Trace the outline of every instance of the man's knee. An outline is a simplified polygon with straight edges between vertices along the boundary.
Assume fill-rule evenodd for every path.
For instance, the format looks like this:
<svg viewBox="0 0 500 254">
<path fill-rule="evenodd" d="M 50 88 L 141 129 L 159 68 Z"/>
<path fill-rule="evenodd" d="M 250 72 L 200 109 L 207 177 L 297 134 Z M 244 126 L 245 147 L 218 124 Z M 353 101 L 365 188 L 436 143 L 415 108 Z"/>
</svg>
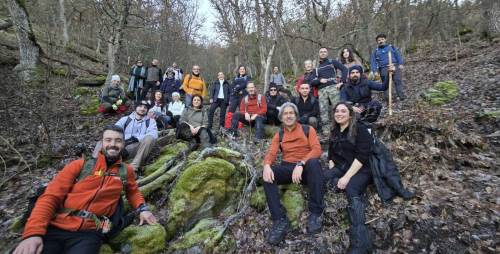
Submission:
<svg viewBox="0 0 500 254">
<path fill-rule="evenodd" d="M 150 145 L 155 144 L 153 143 L 157 140 L 153 137 L 148 135 L 146 135 L 140 143 L 142 143 L 146 145 Z"/>
<path fill-rule="evenodd" d="M 306 162 L 305 167 L 309 173 L 316 174 L 316 173 L 320 173 L 322 172 L 321 165 L 319 159 L 315 158 L 311 159 L 310 159 Z"/>
</svg>

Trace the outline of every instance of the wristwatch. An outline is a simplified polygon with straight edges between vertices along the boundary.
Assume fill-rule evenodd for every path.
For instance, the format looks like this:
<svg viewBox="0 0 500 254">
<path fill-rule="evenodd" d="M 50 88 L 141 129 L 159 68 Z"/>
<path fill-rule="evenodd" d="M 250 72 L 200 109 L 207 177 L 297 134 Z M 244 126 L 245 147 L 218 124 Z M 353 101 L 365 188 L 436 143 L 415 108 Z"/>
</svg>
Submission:
<svg viewBox="0 0 500 254">
<path fill-rule="evenodd" d="M 300 161 L 296 163 L 296 166 L 301 166 L 302 167 L 306 164 L 302 161 Z"/>
<path fill-rule="evenodd" d="M 144 203 L 142 204 L 137 208 L 136 212 L 139 213 L 146 211 L 149 211 L 149 207 L 145 204 Z"/>
</svg>

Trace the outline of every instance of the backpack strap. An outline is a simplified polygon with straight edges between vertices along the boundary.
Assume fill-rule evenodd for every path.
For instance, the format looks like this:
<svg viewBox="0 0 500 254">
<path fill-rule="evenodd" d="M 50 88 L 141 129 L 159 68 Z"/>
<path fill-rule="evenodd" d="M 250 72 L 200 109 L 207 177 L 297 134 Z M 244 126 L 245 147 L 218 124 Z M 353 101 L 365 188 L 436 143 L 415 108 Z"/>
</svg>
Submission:
<svg viewBox="0 0 500 254">
<path fill-rule="evenodd" d="M 132 120 L 132 118 L 131 117 L 127 117 L 127 119 L 124 125 L 123 129 L 124 133 L 127 127 L 130 123 Z"/>
<path fill-rule="evenodd" d="M 284 135 L 284 128 L 280 128 L 278 133 L 279 137 L 279 150 L 282 151 L 282 143 Z M 302 124 L 302 129 L 307 139 L 309 136 L 309 132 L 310 126 L 305 124 Z"/>
<path fill-rule="evenodd" d="M 78 182 L 82 180 L 86 177 L 90 175 L 95 166 L 96 162 L 96 160 L 95 158 L 91 158 L 89 159 L 84 159 L 84 164 L 79 174 L 75 180 Z"/>
<path fill-rule="evenodd" d="M 260 94 L 258 94 L 257 99 L 257 104 L 259 108 L 261 107 L 262 95 Z"/>
<path fill-rule="evenodd" d="M 122 162 L 120 166 L 119 172 L 121 181 L 122 181 L 122 193 L 125 193 L 127 188 L 127 177 L 128 173 L 127 168 L 127 164 Z"/>
<path fill-rule="evenodd" d="M 248 102 L 249 98 L 248 100 L 248 96 L 247 94 L 244 98 L 245 108 L 245 114 L 247 111 Z"/>
</svg>

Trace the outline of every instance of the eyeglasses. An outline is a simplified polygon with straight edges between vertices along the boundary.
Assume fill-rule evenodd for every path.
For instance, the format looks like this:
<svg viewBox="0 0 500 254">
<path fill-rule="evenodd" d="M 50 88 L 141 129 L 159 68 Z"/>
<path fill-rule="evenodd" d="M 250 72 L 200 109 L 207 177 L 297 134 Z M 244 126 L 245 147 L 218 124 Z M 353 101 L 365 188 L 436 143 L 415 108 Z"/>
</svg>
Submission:
<svg viewBox="0 0 500 254">
<path fill-rule="evenodd" d="M 270 89 L 270 91 L 277 91 L 277 89 Z"/>
</svg>

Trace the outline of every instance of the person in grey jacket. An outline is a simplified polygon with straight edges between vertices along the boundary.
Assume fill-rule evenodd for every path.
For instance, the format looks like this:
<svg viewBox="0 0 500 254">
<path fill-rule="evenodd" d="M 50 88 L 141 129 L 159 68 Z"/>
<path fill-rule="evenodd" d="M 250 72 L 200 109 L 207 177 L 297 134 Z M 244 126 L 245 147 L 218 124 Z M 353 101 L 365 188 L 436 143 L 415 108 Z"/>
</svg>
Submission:
<svg viewBox="0 0 500 254">
<path fill-rule="evenodd" d="M 149 90 L 155 91 L 160 89 L 160 86 L 163 80 L 163 76 L 162 78 L 163 73 L 160 67 L 159 66 L 159 62 L 157 59 L 153 59 L 151 65 L 146 70 L 146 78 L 144 88 L 142 89 L 141 96 L 141 100 L 143 100 L 147 98 L 147 93 L 148 95 Z"/>
<path fill-rule="evenodd" d="M 220 107 L 220 112 L 219 125 L 221 128 L 224 127 L 225 118 L 226 114 L 226 110 L 229 103 L 230 89 L 230 85 L 226 79 L 223 72 L 218 72 L 218 80 L 213 82 L 209 90 L 210 100 L 211 105 L 209 110 L 208 119 L 208 129 L 212 129 L 214 114 L 216 109 Z"/>
<path fill-rule="evenodd" d="M 124 90 L 120 84 L 120 75 L 113 75 L 110 84 L 106 85 L 102 90 L 101 95 L 101 103 L 98 109 L 99 113 L 123 113 L 127 110 L 128 106 L 126 104 L 126 95 Z"/>
<path fill-rule="evenodd" d="M 278 71 L 280 70 L 279 69 L 276 65 L 273 69 L 273 72 L 270 77 L 270 83 L 272 83 L 276 84 L 276 85 L 280 91 L 286 86 L 286 81 L 282 73 Z"/>
<path fill-rule="evenodd" d="M 202 148 L 210 147 L 214 140 L 214 138 L 211 133 L 210 129 L 208 129 L 208 118 L 206 112 L 203 108 L 203 100 L 202 96 L 198 95 L 194 95 L 192 101 L 192 105 L 184 110 L 177 126 L 176 137 L 183 140 L 190 141 L 196 141 L 196 143 L 201 143 Z"/>
</svg>

